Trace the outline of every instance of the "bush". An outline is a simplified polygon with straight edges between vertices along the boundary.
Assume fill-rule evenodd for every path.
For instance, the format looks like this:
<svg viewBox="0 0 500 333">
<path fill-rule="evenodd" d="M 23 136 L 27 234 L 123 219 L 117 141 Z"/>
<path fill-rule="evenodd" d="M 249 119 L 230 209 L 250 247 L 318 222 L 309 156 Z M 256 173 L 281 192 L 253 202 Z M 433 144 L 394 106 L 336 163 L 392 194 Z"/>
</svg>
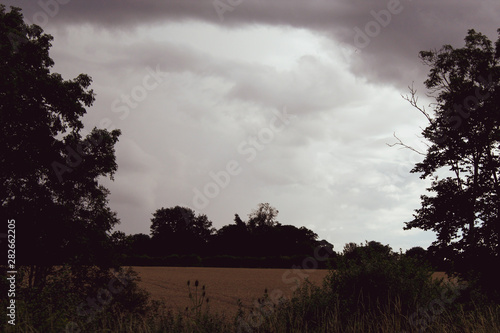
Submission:
<svg viewBox="0 0 500 333">
<path fill-rule="evenodd" d="M 23 331 L 38 332 L 60 332 L 68 328 L 79 328 L 85 331 L 93 331 L 104 320 L 109 320 L 119 315 L 140 317 L 152 309 L 149 303 L 149 295 L 137 286 L 137 274 L 131 270 L 120 269 L 115 272 L 109 269 L 94 267 L 74 267 L 65 266 L 53 268 L 44 286 L 30 286 L 26 277 L 29 273 L 30 267 L 19 267 L 16 279 L 18 283 L 16 287 L 16 327 L 10 327 L 2 319 L 0 329 L 9 333 L 8 329 L 19 328 L 24 328 Z M 0 301 L 3 308 L 4 302 Z"/>
<path fill-rule="evenodd" d="M 265 321 L 259 331 L 277 331 L 298 332 L 302 331 L 321 332 L 325 331 L 354 332 L 370 330 L 380 331 L 381 327 L 399 330 L 405 328 L 409 328 L 412 324 L 408 319 L 420 309 L 427 309 L 432 300 L 440 299 L 446 287 L 439 281 L 432 279 L 432 270 L 420 261 L 393 253 L 382 246 L 368 246 L 358 248 L 347 256 L 343 256 L 337 260 L 337 270 L 331 270 L 321 287 L 305 283 L 297 290 L 289 301 L 277 303 L 270 316 L 265 316 Z M 271 303 L 267 302 L 267 309 Z"/>
<path fill-rule="evenodd" d="M 401 255 L 377 251 L 367 248 L 359 253 L 355 260 L 342 259 L 338 261 L 338 270 L 331 271 L 327 279 L 325 286 L 332 298 L 331 302 L 338 302 L 343 312 L 342 317 L 361 309 L 372 311 L 376 309 L 389 309 L 396 306 L 402 314 L 407 314 L 417 309 L 419 305 L 426 304 L 441 294 L 441 281 L 432 280 L 432 269 L 418 260 Z"/>
</svg>

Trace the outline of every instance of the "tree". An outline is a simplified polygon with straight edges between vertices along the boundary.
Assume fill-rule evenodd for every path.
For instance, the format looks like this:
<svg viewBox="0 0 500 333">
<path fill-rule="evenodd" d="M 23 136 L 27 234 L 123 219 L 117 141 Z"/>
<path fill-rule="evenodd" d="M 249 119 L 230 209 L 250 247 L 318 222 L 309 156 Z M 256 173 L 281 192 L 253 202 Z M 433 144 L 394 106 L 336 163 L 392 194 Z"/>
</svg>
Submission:
<svg viewBox="0 0 500 333">
<path fill-rule="evenodd" d="M 138 234 L 129 235 L 128 238 L 130 242 L 131 251 L 131 255 L 146 255 L 150 256 L 153 252 L 151 248 L 151 240 L 150 236 L 145 234 L 140 233 Z"/>
<path fill-rule="evenodd" d="M 278 225 L 274 227 L 273 241 L 269 242 L 269 250 L 274 252 L 275 255 L 283 255 L 287 256 L 300 255 L 311 255 L 314 251 L 315 247 L 319 246 L 319 242 L 317 241 L 318 235 L 311 230 L 303 226 L 299 228 L 292 225 Z"/>
<path fill-rule="evenodd" d="M 115 251 L 119 254 L 129 254 L 131 241 L 130 239 L 124 232 L 120 231 L 114 231 L 110 236 L 110 241 L 112 245 L 114 251 Z"/>
<path fill-rule="evenodd" d="M 277 214 L 278 216 L 279 211 L 268 203 L 260 203 L 257 209 L 252 211 L 248 216 L 249 218 L 248 224 L 252 230 L 257 227 L 267 226 L 272 227 L 280 223 L 276 219 Z"/>
<path fill-rule="evenodd" d="M 356 244 L 358 243 L 351 242 L 350 243 L 346 243 L 344 246 L 342 254 L 343 255 L 345 256 L 348 255 L 355 253 L 355 252 L 361 245 Z"/>
<path fill-rule="evenodd" d="M 282 225 L 275 220 L 278 213 L 276 209 L 268 204 L 259 204 L 259 208 L 249 214 L 249 221 L 247 224 L 235 213 L 234 224 L 224 226 L 218 230 L 216 237 L 212 240 L 212 249 L 218 254 L 258 257 L 313 255 L 315 247 L 321 247 L 331 254 L 333 246 L 325 241 L 317 242 L 318 235 L 311 230 L 304 227 L 297 228 L 291 225 Z"/>
<path fill-rule="evenodd" d="M 16 220 L 16 263 L 31 264 L 30 279 L 34 285 L 42 287 L 53 264 L 93 265 L 110 266 L 108 231 L 119 222 L 115 214 L 108 206 L 109 191 L 99 184 L 100 177 L 112 177 L 117 168 L 114 147 L 120 134 L 119 130 L 110 131 L 94 128 L 86 137 L 82 136 L 83 124 L 81 119 L 94 101 L 94 92 L 89 89 L 92 79 L 84 73 L 72 80 L 63 80 L 60 74 L 49 72 L 54 63 L 48 54 L 53 37 L 44 33 L 40 26 L 24 24 L 20 8 L 13 8 L 7 13 L 4 5 L 0 5 L 0 142 L 0 162 L 1 166 L 0 183 L 1 213 L 2 220 L 9 218 Z"/>
<path fill-rule="evenodd" d="M 250 232 L 245 223 L 241 219 L 238 214 L 235 213 L 234 224 L 225 225 L 218 230 L 212 242 L 212 250 L 217 254 L 237 256 L 244 256 L 251 255 L 255 245 L 252 241 Z"/>
<path fill-rule="evenodd" d="M 417 259 L 418 260 L 425 260 L 425 259 L 427 256 L 427 251 L 421 247 L 419 246 L 415 247 L 413 247 L 409 249 L 405 252 L 405 256 Z"/>
<path fill-rule="evenodd" d="M 238 214 L 235 214 L 235 219 L 234 217 L 235 224 L 237 227 L 242 228 L 246 228 L 246 225 L 244 221 L 242 221 Z"/>
<path fill-rule="evenodd" d="M 194 253 L 199 254 L 205 249 L 215 230 L 212 226 L 212 222 L 208 220 L 207 215 L 198 215 L 197 217 L 192 209 L 178 206 L 171 208 L 162 208 L 157 210 L 153 215 L 151 229 L 152 238 L 156 245 L 156 249 L 160 255 L 175 254 L 190 254 Z"/>
<path fill-rule="evenodd" d="M 358 245 L 354 243 L 346 244 L 343 255 L 337 258 L 337 266 L 335 270 L 331 270 L 323 285 L 328 288 L 324 293 L 332 298 L 328 304 L 339 302 L 339 318 L 353 319 L 360 315 L 374 314 L 380 311 L 387 314 L 396 305 L 398 313 L 408 318 L 416 309 L 420 309 L 430 303 L 440 299 L 445 290 L 439 287 L 440 282 L 431 278 L 432 272 L 429 266 L 412 258 L 394 253 L 390 247 L 375 241 L 369 241 Z"/>
<path fill-rule="evenodd" d="M 425 230 L 431 230 L 437 233 L 437 239 L 433 244 L 434 249 L 452 256 L 455 263 L 455 269 L 460 272 L 486 272 L 491 265 L 491 259 L 498 263 L 500 238 L 500 185 L 499 181 L 500 153 L 500 37 L 495 48 L 487 37 L 470 29 L 465 39 L 465 47 L 458 49 L 446 44 L 441 50 L 424 51 L 420 52 L 420 57 L 431 69 L 425 85 L 436 100 L 433 115 L 417 105 L 415 91 L 411 89 L 411 96 L 406 98 L 426 116 L 429 124 L 421 133 L 428 142 L 428 148 L 423 161 L 415 165 L 411 172 L 422 173 L 421 179 L 429 178 L 433 180 L 429 190 L 434 195 L 421 195 L 422 207 L 416 210 L 413 221 L 406 222 L 405 229 L 419 228 Z"/>
<path fill-rule="evenodd" d="M 377 256 L 379 257 L 388 258 L 394 256 L 392 249 L 389 245 L 383 245 L 382 243 L 375 241 L 365 241 L 365 244 L 357 244 L 352 242 L 350 243 L 346 243 L 342 254 L 343 258 L 348 262 L 354 262 L 358 263 L 364 258 L 369 258 Z"/>
</svg>

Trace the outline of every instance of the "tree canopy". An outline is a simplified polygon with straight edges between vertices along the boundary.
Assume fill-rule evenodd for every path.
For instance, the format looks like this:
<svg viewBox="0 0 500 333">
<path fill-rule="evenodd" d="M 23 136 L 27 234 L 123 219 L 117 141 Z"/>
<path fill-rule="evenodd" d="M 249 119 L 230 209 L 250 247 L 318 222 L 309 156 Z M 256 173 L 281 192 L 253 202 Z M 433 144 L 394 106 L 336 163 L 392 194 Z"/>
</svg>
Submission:
<svg viewBox="0 0 500 333">
<path fill-rule="evenodd" d="M 331 247 L 331 244 L 317 241 L 317 234 L 304 227 L 297 228 L 291 225 L 282 225 L 276 221 L 278 210 L 267 203 L 261 203 L 256 210 L 252 210 L 246 223 L 235 213 L 234 224 L 225 225 L 218 230 L 213 229 L 212 224 L 204 214 L 196 216 L 193 210 L 183 207 L 164 208 L 158 209 L 153 215 L 151 229 L 152 256 L 181 255 L 185 254 L 222 255 L 244 257 L 272 257 L 302 255 L 311 255 L 316 247 Z M 118 233 L 115 235 L 117 248 L 121 248 L 125 244 L 129 244 L 131 240 Z"/>
<path fill-rule="evenodd" d="M 491 265 L 491 259 L 497 262 L 499 257 L 500 231 L 500 84 L 500 38 L 494 45 L 486 36 L 473 30 L 469 30 L 463 48 L 455 48 L 447 44 L 439 50 L 421 51 L 420 57 L 431 69 L 425 84 L 436 101 L 432 114 L 418 105 L 414 90 L 408 100 L 427 117 L 428 125 L 421 133 L 429 143 L 424 160 L 416 165 L 410 172 L 421 173 L 421 179 L 430 178 L 433 182 L 428 190 L 433 195 L 421 195 L 422 207 L 416 210 L 413 220 L 406 223 L 405 229 L 419 228 L 436 232 L 437 238 L 432 247 L 455 262 L 455 270 L 462 272 L 485 272 Z"/>
<path fill-rule="evenodd" d="M 197 217 L 192 209 L 184 207 L 177 206 L 172 208 L 162 208 L 157 210 L 153 215 L 151 229 L 152 239 L 158 254 L 164 255 L 167 254 L 181 254 L 200 253 L 206 249 L 207 244 L 215 230 L 212 226 L 212 222 L 208 220 L 207 216 L 200 214 Z"/>
<path fill-rule="evenodd" d="M 101 265 L 108 265 L 105 248 L 108 238 L 108 231 L 119 222 L 115 214 L 108 206 L 108 190 L 99 184 L 99 177 L 112 177 L 117 170 L 114 147 L 120 134 L 119 130 L 94 129 L 84 137 L 82 118 L 95 99 L 93 91 L 89 89 L 92 79 L 83 73 L 71 80 L 64 80 L 60 74 L 50 72 L 55 62 L 48 56 L 53 37 L 44 33 L 39 26 L 25 24 L 19 7 L 6 12 L 4 4 L 0 6 L 0 95 L 0 142 L 0 158 L 2 171 L 0 177 L 1 217 L 16 219 L 17 262 L 26 264 L 47 265 L 67 263 Z M 41 273 L 37 282 L 42 283 L 47 274 Z"/>
<path fill-rule="evenodd" d="M 249 227 L 253 229 L 259 227 L 267 226 L 271 227 L 280 224 L 276 219 L 279 212 L 276 208 L 272 207 L 269 203 L 260 203 L 257 209 L 254 210 L 248 215 L 249 219 L 248 223 Z"/>
</svg>

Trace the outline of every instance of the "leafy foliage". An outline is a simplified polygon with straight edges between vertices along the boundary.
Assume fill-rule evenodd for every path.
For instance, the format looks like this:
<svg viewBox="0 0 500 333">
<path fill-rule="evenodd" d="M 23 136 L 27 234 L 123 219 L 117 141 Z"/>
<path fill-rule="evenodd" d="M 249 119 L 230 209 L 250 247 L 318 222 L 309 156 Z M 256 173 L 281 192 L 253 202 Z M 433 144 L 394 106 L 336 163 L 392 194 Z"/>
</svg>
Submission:
<svg viewBox="0 0 500 333">
<path fill-rule="evenodd" d="M 339 302 L 342 309 L 348 313 L 353 313 L 359 308 L 368 310 L 398 305 L 404 314 L 437 296 L 437 284 L 433 284 L 431 277 L 432 271 L 429 266 L 415 259 L 399 254 L 393 253 L 390 247 L 377 242 L 372 241 L 363 246 L 359 246 L 353 251 L 344 254 L 339 260 L 337 270 L 331 271 L 328 281 L 328 287 L 335 300 Z"/>
<path fill-rule="evenodd" d="M 456 295 L 455 286 L 443 284 L 440 280 L 433 280 L 428 266 L 417 260 L 400 254 L 393 253 L 391 247 L 373 241 L 363 244 L 348 243 L 336 270 L 330 271 L 322 286 L 317 286 L 306 281 L 293 295 L 291 299 L 284 301 L 263 302 L 262 315 L 262 324 L 256 331 L 263 332 L 380 332 L 419 331 L 423 326 L 430 327 L 433 323 L 424 312 L 432 304 L 441 304 L 446 307 L 443 295 Z M 460 311 L 458 306 L 452 310 Z M 446 311 L 445 307 L 439 311 Z"/>
<path fill-rule="evenodd" d="M 259 203 L 258 208 L 248 215 L 249 219 L 248 224 L 249 228 L 252 229 L 259 227 L 263 227 L 265 226 L 272 227 L 280 224 L 276 219 L 279 212 L 276 208 L 272 207 L 269 203 Z"/>
<path fill-rule="evenodd" d="M 94 101 L 94 93 L 89 88 L 92 79 L 84 73 L 71 80 L 63 80 L 59 74 L 49 71 L 54 64 L 49 55 L 52 36 L 45 34 L 39 26 L 25 24 L 19 8 L 13 8 L 7 13 L 4 5 L 0 5 L 0 103 L 0 159 L 2 167 L 0 177 L 1 217 L 16 217 L 16 255 L 17 263 L 45 266 L 67 263 L 111 266 L 107 252 L 108 231 L 119 222 L 116 215 L 108 206 L 109 191 L 98 183 L 100 177 L 112 177 L 117 168 L 114 147 L 120 134 L 119 130 L 110 131 L 95 128 L 86 136 L 82 136 L 83 124 L 81 119 Z M 51 269 L 40 267 L 33 282 L 37 285 L 44 285 Z"/>
<path fill-rule="evenodd" d="M 114 147 L 120 134 L 120 130 L 95 129 L 84 135 L 82 119 L 87 108 L 92 106 L 95 96 L 90 88 L 91 78 L 83 73 L 71 80 L 63 80 L 60 74 L 50 72 L 54 64 L 49 55 L 52 36 L 45 34 L 39 26 L 25 24 L 19 7 L 6 12 L 4 5 L 0 5 L 0 141 L 0 159 L 2 171 L 0 177 L 0 216 L 15 219 L 16 231 L 16 268 L 18 272 L 16 294 L 21 326 L 32 325 L 30 331 L 38 330 L 46 332 L 63 330 L 70 319 L 88 321 L 90 313 L 78 319 L 79 305 L 89 297 L 96 297 L 100 292 L 110 296 L 109 283 L 113 277 L 110 268 L 114 266 L 108 232 L 119 222 L 115 214 L 108 206 L 109 191 L 98 182 L 102 176 L 112 178 L 117 169 Z M 102 299 L 99 314 L 116 310 L 137 312 L 147 304 L 147 296 L 131 281 L 111 299 Z M 2 281 L 6 273 L 2 270 Z"/>
<path fill-rule="evenodd" d="M 162 208 L 157 210 L 153 215 L 151 229 L 152 239 L 155 244 L 156 252 L 161 255 L 172 254 L 178 254 L 201 253 L 206 250 L 207 244 L 215 230 L 212 226 L 212 222 L 208 220 L 207 215 L 200 215 L 196 216 L 194 210 L 183 207 L 177 206 L 172 208 Z"/>
<path fill-rule="evenodd" d="M 216 236 L 212 241 L 212 250 L 217 254 L 264 257 L 277 256 L 311 255 L 315 247 L 318 246 L 317 234 L 310 230 L 304 227 L 297 228 L 291 225 L 283 225 L 276 220 L 279 211 L 267 203 L 261 203 L 256 210 L 249 214 L 249 219 L 247 223 L 241 220 L 238 214 L 235 215 L 235 224 L 227 225 L 218 230 Z"/>
<path fill-rule="evenodd" d="M 487 280 L 495 273 L 490 268 L 498 266 L 500 253 L 500 49 L 500 38 L 494 47 L 488 37 L 469 29 L 464 48 L 457 49 L 447 44 L 440 51 L 421 51 L 420 56 L 424 63 L 431 67 L 429 76 L 425 84 L 435 98 L 436 102 L 433 116 L 420 107 L 419 110 L 427 117 L 429 124 L 421 133 L 430 143 L 425 158 L 411 170 L 416 173 L 422 173 L 421 178 L 431 177 L 433 181 L 429 191 L 434 195 L 422 195 L 422 208 L 417 209 L 413 220 L 406 223 L 405 229 L 419 228 L 425 230 L 431 230 L 437 232 L 437 238 L 432 247 L 445 255 L 454 262 L 454 269 L 470 281 L 477 277 L 483 280 L 482 285 L 491 291 L 496 283 Z M 411 99 L 412 104 L 416 106 L 416 99 Z"/>
</svg>

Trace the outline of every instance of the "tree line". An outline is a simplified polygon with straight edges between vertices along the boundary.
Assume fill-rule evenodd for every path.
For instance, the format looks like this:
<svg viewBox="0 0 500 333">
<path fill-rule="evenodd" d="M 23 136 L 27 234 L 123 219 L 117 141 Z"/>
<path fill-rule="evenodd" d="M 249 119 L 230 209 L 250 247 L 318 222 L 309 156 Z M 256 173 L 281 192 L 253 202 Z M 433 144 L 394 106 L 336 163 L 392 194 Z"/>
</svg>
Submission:
<svg viewBox="0 0 500 333">
<path fill-rule="evenodd" d="M 330 253 L 334 257 L 333 245 L 324 240 L 318 240 L 318 235 L 308 228 L 282 224 L 276 219 L 279 211 L 268 203 L 262 203 L 248 215 L 247 221 L 242 220 L 236 213 L 233 222 L 216 230 L 211 222 L 205 214 L 196 214 L 192 209 L 178 206 L 156 210 L 151 221 L 151 235 L 139 234 L 127 235 L 123 232 L 119 231 L 112 233 L 110 239 L 114 253 L 122 263 L 134 265 L 148 264 L 163 265 L 200 265 L 198 264 L 225 266 L 283 266 L 288 267 L 293 263 L 313 254 L 319 248 Z M 205 262 L 200 263 L 203 257 Z"/>
<path fill-rule="evenodd" d="M 318 263 L 318 268 L 336 268 L 341 261 L 356 261 L 370 253 L 376 253 L 384 257 L 404 256 L 426 264 L 434 271 L 449 271 L 452 262 L 444 257 L 432 247 L 427 250 L 418 246 L 410 248 L 403 253 L 394 252 L 390 246 L 373 240 L 358 244 L 353 242 L 346 243 L 342 251 L 337 252 L 333 250 L 333 245 L 325 240 L 318 240 L 318 235 L 305 227 L 281 224 L 277 219 L 279 211 L 268 203 L 262 203 L 248 215 L 248 219 L 244 222 L 237 213 L 232 223 L 224 226 L 217 230 L 212 226 L 212 222 L 203 214 L 196 214 L 192 209 L 178 206 L 156 210 L 151 221 L 151 235 L 141 233 L 127 235 L 121 231 L 116 231 L 111 234 L 110 241 L 115 260 L 123 265 L 139 266 L 143 265 L 174 266 L 251 267 L 289 268 L 294 265 L 298 265 L 306 258 L 320 252 L 325 259 Z"/>
</svg>

